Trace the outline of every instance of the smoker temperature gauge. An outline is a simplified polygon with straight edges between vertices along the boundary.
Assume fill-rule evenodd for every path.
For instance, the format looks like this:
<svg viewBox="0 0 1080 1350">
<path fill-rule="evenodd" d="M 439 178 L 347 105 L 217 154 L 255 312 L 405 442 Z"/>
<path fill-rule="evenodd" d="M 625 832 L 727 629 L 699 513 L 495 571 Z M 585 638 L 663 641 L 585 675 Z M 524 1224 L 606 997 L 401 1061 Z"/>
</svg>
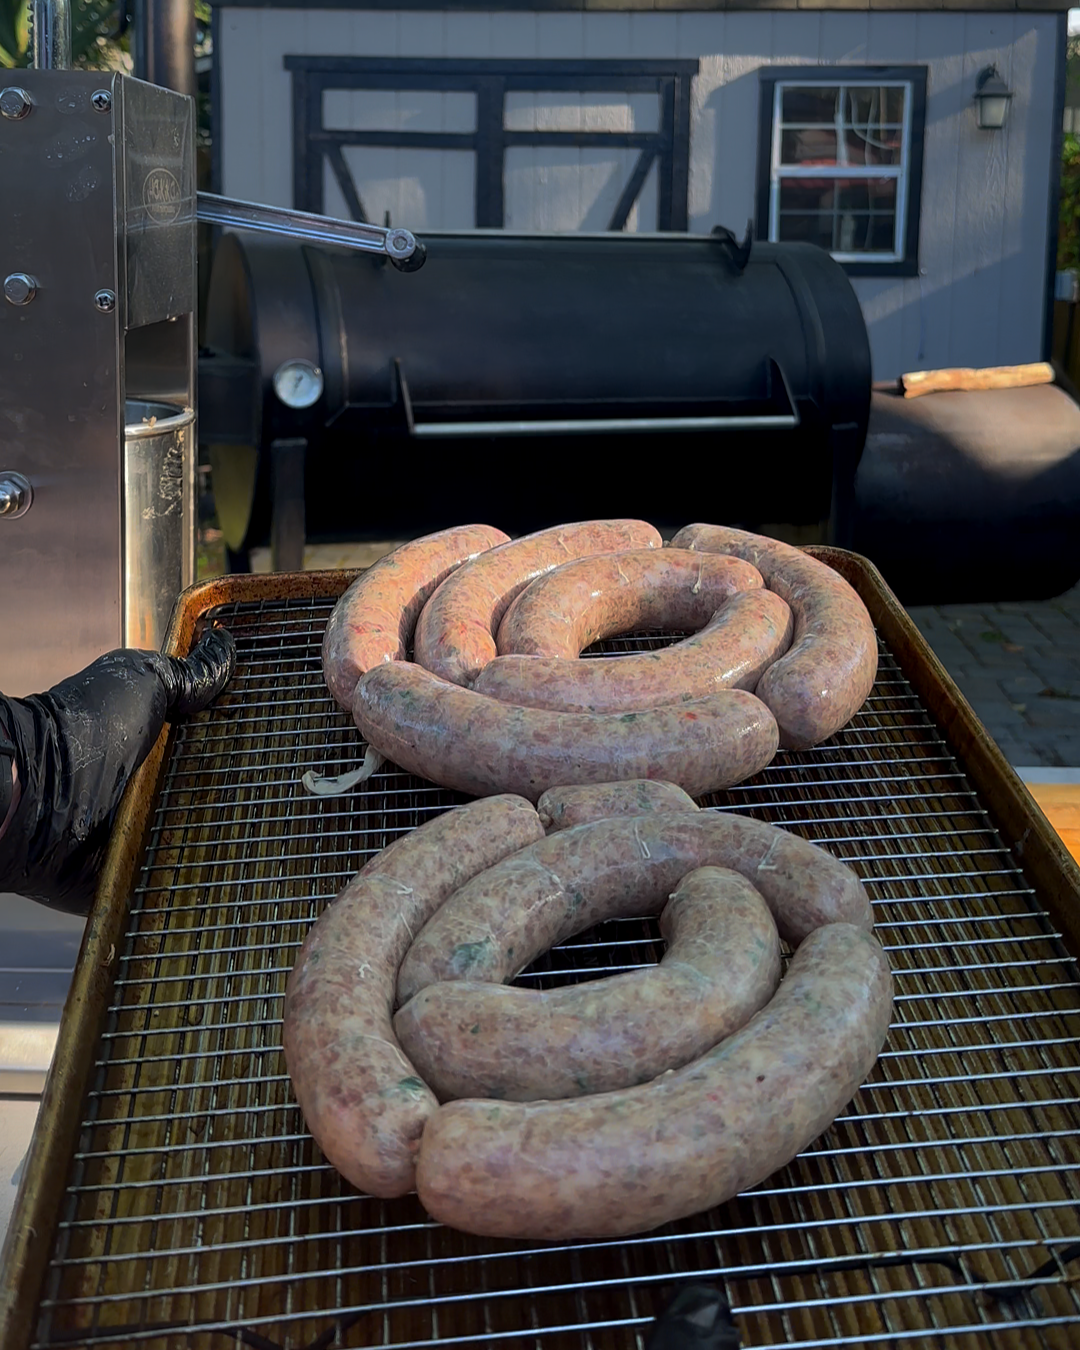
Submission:
<svg viewBox="0 0 1080 1350">
<path fill-rule="evenodd" d="M 306 409 L 315 404 L 323 393 L 324 383 L 321 370 L 310 362 L 303 360 L 290 360 L 282 364 L 273 375 L 273 385 L 276 395 L 285 406 L 295 409 Z"/>
</svg>

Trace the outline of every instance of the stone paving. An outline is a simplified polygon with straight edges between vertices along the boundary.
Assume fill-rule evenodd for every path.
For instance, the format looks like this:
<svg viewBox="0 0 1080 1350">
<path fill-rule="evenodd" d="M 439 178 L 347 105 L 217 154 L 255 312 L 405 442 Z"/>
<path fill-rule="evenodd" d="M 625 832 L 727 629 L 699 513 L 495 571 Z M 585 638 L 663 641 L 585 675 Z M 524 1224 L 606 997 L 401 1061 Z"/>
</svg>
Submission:
<svg viewBox="0 0 1080 1350">
<path fill-rule="evenodd" d="M 1012 766 L 1065 766 L 1080 769 L 1080 589 L 1079 585 L 1058 598 L 1039 602 L 932 606 L 910 608 L 909 613 Z"/>
</svg>

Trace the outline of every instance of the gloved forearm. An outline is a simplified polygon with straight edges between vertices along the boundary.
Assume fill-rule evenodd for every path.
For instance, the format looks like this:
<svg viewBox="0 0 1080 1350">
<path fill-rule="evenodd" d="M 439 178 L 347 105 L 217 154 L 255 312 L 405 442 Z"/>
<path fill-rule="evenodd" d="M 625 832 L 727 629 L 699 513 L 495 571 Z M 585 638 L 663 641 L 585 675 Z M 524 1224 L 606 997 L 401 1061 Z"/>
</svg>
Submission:
<svg viewBox="0 0 1080 1350">
<path fill-rule="evenodd" d="M 218 694 L 232 674 L 236 650 L 229 634 L 212 628 L 186 659 L 122 649 L 104 655 L 83 671 L 45 693 L 24 699 L 0 699 L 0 775 L 8 774 L 10 760 L 16 765 L 20 795 L 0 844 L 0 890 L 12 891 L 74 913 L 88 912 L 115 811 L 128 780 L 153 746 L 166 720 L 200 710 Z"/>
<path fill-rule="evenodd" d="M 180 658 L 151 655 L 166 692 L 166 720 L 190 715 L 206 707 L 221 690 L 231 674 L 235 658 L 235 645 L 230 634 L 225 629 L 211 628 L 203 636 L 187 658 Z"/>
</svg>

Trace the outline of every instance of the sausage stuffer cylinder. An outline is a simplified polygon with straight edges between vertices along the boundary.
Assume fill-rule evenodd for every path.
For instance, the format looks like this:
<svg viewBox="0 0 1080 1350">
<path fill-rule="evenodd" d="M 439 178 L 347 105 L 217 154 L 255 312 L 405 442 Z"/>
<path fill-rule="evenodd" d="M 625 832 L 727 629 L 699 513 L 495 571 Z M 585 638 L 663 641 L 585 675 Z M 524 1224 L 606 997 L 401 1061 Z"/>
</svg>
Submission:
<svg viewBox="0 0 1080 1350">
<path fill-rule="evenodd" d="M 64 70 L 66 0 L 43 6 L 37 34 L 43 70 L 0 72 L 0 162 L 19 192 L 0 201 L 0 344 L 6 372 L 0 391 L 0 690 L 15 696 L 47 688 L 116 646 L 160 647 L 176 597 L 195 575 L 195 462 L 196 220 L 201 214 L 220 223 L 334 242 L 381 256 L 405 272 L 421 266 L 424 254 L 410 232 L 315 218 L 196 194 L 193 99 L 170 89 L 111 73 Z"/>
<path fill-rule="evenodd" d="M 7 373 L 0 385 L 0 480 L 7 484 L 0 516 L 0 687 L 10 696 L 39 691 L 81 669 L 110 647 L 159 647 L 176 597 L 194 579 L 195 503 L 194 483 L 195 245 L 194 104 L 185 96 L 110 72 L 63 69 L 66 2 L 36 7 L 35 51 L 45 69 L 0 71 L 0 152 L 6 179 L 20 186 L 0 204 L 0 345 Z"/>
</svg>

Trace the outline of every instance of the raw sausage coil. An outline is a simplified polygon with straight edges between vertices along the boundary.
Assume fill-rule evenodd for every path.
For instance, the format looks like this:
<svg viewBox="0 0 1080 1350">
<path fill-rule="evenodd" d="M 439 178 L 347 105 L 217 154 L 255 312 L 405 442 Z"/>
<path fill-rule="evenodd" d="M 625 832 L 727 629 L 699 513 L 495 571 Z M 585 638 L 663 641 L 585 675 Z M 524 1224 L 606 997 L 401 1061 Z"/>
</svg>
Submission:
<svg viewBox="0 0 1080 1350">
<path fill-rule="evenodd" d="M 762 588 L 737 594 L 721 606 L 703 628 L 693 636 L 664 648 L 636 655 L 579 660 L 560 657 L 503 655 L 495 658 L 480 673 L 473 686 L 476 691 L 515 705 L 569 712 L 596 713 L 636 711 L 695 700 L 728 688 L 754 691 L 763 674 L 790 645 L 792 630 L 791 610 L 780 597 Z"/>
<path fill-rule="evenodd" d="M 369 744 L 405 771 L 477 797 L 509 791 L 536 801 L 547 789 L 569 783 L 596 784 L 622 779 L 660 778 L 677 784 L 693 797 L 744 781 L 771 762 L 779 740 L 773 714 L 752 694 L 732 689 L 690 702 L 634 712 L 602 714 L 565 713 L 515 706 L 448 683 L 415 664 L 392 663 L 371 669 L 358 684 L 352 709 L 354 721 Z"/>
<path fill-rule="evenodd" d="M 520 1103 L 470 1099 L 442 1106 L 425 1128 L 417 1168 L 417 1193 L 427 1212 L 438 1221 L 474 1234 L 540 1240 L 615 1237 L 642 1232 L 717 1205 L 767 1178 L 793 1158 L 832 1123 L 870 1071 L 887 1035 L 892 1004 L 891 975 L 880 945 L 863 928 L 836 922 L 811 933 L 798 949 L 776 995 L 745 1027 L 687 1066 L 645 1085 L 573 1100 Z"/>
<path fill-rule="evenodd" d="M 403 960 L 398 978 L 398 1003 L 403 1005 L 423 988 L 444 980 L 507 981 L 546 950 L 608 918 L 655 914 L 687 873 L 702 866 L 719 866 L 738 871 L 759 891 L 770 908 L 782 939 L 794 946 L 822 924 L 845 922 L 872 929 L 870 903 L 855 872 L 803 839 L 747 818 L 713 810 L 597 821 L 547 836 L 476 876 L 449 899 L 418 934 Z"/>
<path fill-rule="evenodd" d="M 496 652 L 495 634 L 510 603 L 535 578 L 573 558 L 645 547 L 660 549 L 663 541 L 658 531 L 646 522 L 630 520 L 577 522 L 538 532 L 490 550 L 449 576 L 422 609 L 415 633 L 415 661 L 449 682 L 468 687 Z"/>
<path fill-rule="evenodd" d="M 765 583 L 757 569 L 739 559 L 684 550 L 649 548 L 583 558 L 565 563 L 533 581 L 511 604 L 497 629 L 498 654 L 577 658 L 583 649 L 604 637 L 641 630 L 692 631 L 704 627 L 720 607 L 741 592 L 761 589 Z"/>
<path fill-rule="evenodd" d="M 387 661 L 404 660 L 421 610 L 439 585 L 459 566 L 509 539 L 503 531 L 484 525 L 471 525 L 450 529 L 406 543 L 363 571 L 337 601 L 325 631 L 322 646 L 322 666 L 327 685 L 337 704 L 348 712 L 358 680 L 368 669 Z"/>
<path fill-rule="evenodd" d="M 736 529 L 695 523 L 676 533 L 671 546 L 738 557 L 753 564 L 762 573 L 766 586 L 788 603 L 795 621 L 791 648 L 764 673 L 755 691 L 777 717 L 783 747 L 801 750 L 822 742 L 846 724 L 864 703 L 876 678 L 878 655 L 876 635 L 866 607 L 856 592 L 836 571 L 792 546 Z"/>
<path fill-rule="evenodd" d="M 328 1160 L 355 1186 L 378 1197 L 401 1196 L 414 1188 L 416 1151 L 426 1123 L 437 1108 L 437 1100 L 397 1045 L 391 1021 L 397 971 L 411 940 L 452 891 L 501 858 L 543 836 L 535 810 L 523 799 L 503 796 L 472 803 L 442 815 L 388 846 L 359 873 L 312 927 L 287 982 L 284 1019 L 284 1059 L 307 1125 Z"/>
<path fill-rule="evenodd" d="M 441 1101 L 465 1097 L 518 1100 L 563 1099 L 645 1083 L 698 1057 L 741 1026 L 771 998 L 780 980 L 780 948 L 774 919 L 760 895 L 738 872 L 707 866 L 688 873 L 664 906 L 659 925 L 668 947 L 659 965 L 547 991 L 465 981 L 435 984 L 424 989 L 395 1015 L 394 1030 L 407 1055 Z"/>
</svg>

